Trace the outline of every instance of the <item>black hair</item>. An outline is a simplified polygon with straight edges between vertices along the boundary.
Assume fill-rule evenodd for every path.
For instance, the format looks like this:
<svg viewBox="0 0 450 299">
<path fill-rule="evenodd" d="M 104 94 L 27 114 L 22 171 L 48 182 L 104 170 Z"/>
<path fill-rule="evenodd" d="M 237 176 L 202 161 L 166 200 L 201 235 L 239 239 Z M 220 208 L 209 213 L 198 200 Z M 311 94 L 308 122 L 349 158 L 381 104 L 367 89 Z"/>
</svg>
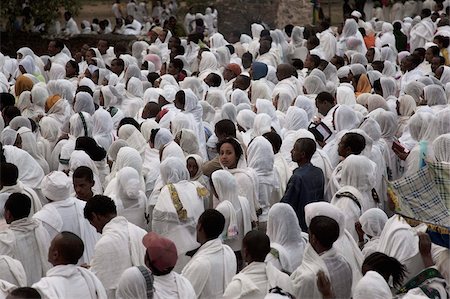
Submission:
<svg viewBox="0 0 450 299">
<path fill-rule="evenodd" d="M 34 119 L 30 118 L 27 119 L 30 121 L 31 129 L 32 132 L 36 132 L 38 128 L 38 127 Z"/>
<path fill-rule="evenodd" d="M 184 47 L 180 45 L 175 45 L 177 46 L 172 47 L 172 49 L 175 49 L 177 54 L 180 55 L 184 55 L 185 53 L 185 49 Z"/>
<path fill-rule="evenodd" d="M 3 162 L 0 165 L 0 171 L 1 177 L 0 175 L 0 180 L 3 186 L 12 186 L 16 184 L 18 179 L 18 169 L 16 165 L 11 163 Z"/>
<path fill-rule="evenodd" d="M 287 24 L 284 28 L 284 30 L 287 36 L 290 37 L 291 37 L 292 32 L 294 27 L 295 26 L 291 24 Z"/>
<path fill-rule="evenodd" d="M 149 74 L 148 72 L 147 79 L 152 85 L 153 86 L 155 85 L 155 81 L 159 78 L 160 78 L 160 75 L 158 73 L 154 72 L 150 72 Z"/>
<path fill-rule="evenodd" d="M 218 134 L 223 135 L 224 135 L 227 137 L 236 137 L 236 127 L 234 123 L 230 120 L 226 119 L 222 119 L 215 124 L 215 130 Z"/>
<path fill-rule="evenodd" d="M 422 9 L 421 14 L 423 17 L 430 17 L 432 12 L 431 11 L 430 9 L 426 8 L 424 9 Z"/>
<path fill-rule="evenodd" d="M 157 129 L 152 129 L 151 132 L 149 141 L 152 143 L 156 142 L 155 141 L 155 138 L 158 132 L 159 132 L 159 128 L 155 128 Z"/>
<path fill-rule="evenodd" d="M 280 149 L 282 144 L 282 140 L 281 138 L 276 132 L 272 131 L 264 134 L 262 135 L 271 143 L 274 153 L 274 154 L 278 153 Z"/>
<path fill-rule="evenodd" d="M 316 37 L 318 36 L 312 35 L 308 40 L 309 44 L 310 44 L 315 47 L 319 46 L 320 42 L 320 40 Z"/>
<path fill-rule="evenodd" d="M 245 247 L 247 254 L 251 257 L 253 261 L 258 262 L 264 262 L 267 255 L 271 250 L 269 237 L 263 232 L 258 230 L 250 230 L 244 237 L 242 243 L 242 247 Z"/>
<path fill-rule="evenodd" d="M 378 79 L 374 81 L 373 85 L 374 91 L 382 91 L 381 81 L 382 80 Z"/>
<path fill-rule="evenodd" d="M 124 117 L 124 118 L 120 120 L 117 130 L 118 133 L 120 128 L 120 127 L 126 124 L 130 124 L 132 125 L 139 130 L 140 129 L 140 125 L 139 124 L 134 118 L 130 117 Z"/>
<path fill-rule="evenodd" d="M 198 222 L 202 227 L 207 239 L 214 239 L 220 236 L 223 231 L 225 224 L 225 217 L 218 211 L 214 209 L 207 209 L 199 216 Z"/>
<path fill-rule="evenodd" d="M 322 20 L 320 23 L 321 27 L 325 29 L 328 29 L 330 26 L 330 22 L 327 20 Z"/>
<path fill-rule="evenodd" d="M 9 93 L 5 92 L 1 92 L 0 95 L 0 110 L 4 110 L 2 109 L 8 106 L 14 106 L 15 104 L 15 99 L 13 95 Z"/>
<path fill-rule="evenodd" d="M 321 61 L 321 59 L 318 55 L 312 54 L 309 55 L 309 56 L 312 61 L 313 61 L 314 67 L 315 68 L 319 66 Z"/>
<path fill-rule="evenodd" d="M 372 67 L 377 70 L 380 70 L 381 73 L 384 68 L 384 62 L 379 60 L 378 60 L 371 62 Z"/>
<path fill-rule="evenodd" d="M 95 140 L 91 137 L 85 136 L 81 136 L 76 139 L 75 149 L 77 150 L 81 150 L 87 153 L 92 160 L 95 161 L 99 161 L 103 160 L 106 156 L 106 150 L 99 146 Z"/>
<path fill-rule="evenodd" d="M 113 200 L 107 196 L 101 195 L 96 195 L 89 200 L 88 200 L 85 206 L 84 211 L 84 217 L 89 220 L 91 220 L 93 215 L 92 216 L 93 213 L 105 216 L 110 215 L 117 215 L 117 211 L 116 206 Z"/>
<path fill-rule="evenodd" d="M 262 40 L 266 40 L 270 42 L 270 45 L 273 41 L 273 40 L 269 32 L 269 35 L 264 35 L 266 36 L 261 35 L 260 39 L 260 43 Z"/>
<path fill-rule="evenodd" d="M 317 145 L 316 147 L 316 143 L 313 139 L 309 138 L 300 138 L 296 140 L 296 144 L 300 145 L 299 146 L 299 149 L 300 151 L 305 153 L 307 159 L 310 160 L 316 151 Z"/>
<path fill-rule="evenodd" d="M 56 42 L 55 43 L 55 47 L 61 50 L 64 48 L 64 44 L 62 40 L 58 39 L 52 41 Z"/>
<path fill-rule="evenodd" d="M 339 56 L 335 55 L 337 56 L 332 57 L 336 60 L 336 68 L 338 69 L 343 66 L 345 65 L 345 61 L 343 57 Z"/>
<path fill-rule="evenodd" d="M 304 68 L 304 64 L 302 60 L 300 59 L 293 59 L 292 62 L 292 66 L 297 70 L 302 70 Z"/>
<path fill-rule="evenodd" d="M 84 244 L 80 237 L 73 233 L 68 231 L 64 231 L 59 234 L 62 238 L 58 243 L 58 251 L 60 255 L 64 258 L 64 261 L 70 264 L 77 264 L 79 260 L 83 255 L 84 249 Z"/>
<path fill-rule="evenodd" d="M 392 276 L 393 282 L 393 286 L 397 288 L 401 286 L 403 281 L 406 276 L 406 267 L 402 264 L 396 259 L 385 254 L 380 252 L 375 252 L 366 257 L 361 267 L 378 272 L 381 275 L 386 279 Z"/>
<path fill-rule="evenodd" d="M 234 149 L 236 157 L 237 162 L 243 154 L 243 151 L 241 146 L 240 143 L 234 138 L 228 137 L 223 140 L 217 143 L 216 145 L 216 149 L 219 154 L 220 152 L 220 148 L 221 148 L 223 144 L 227 144 L 227 143 L 232 145 Z"/>
<path fill-rule="evenodd" d="M 20 287 L 13 290 L 9 293 L 8 298 L 12 298 L 29 299 L 40 299 L 42 298 L 38 291 L 35 289 L 31 287 Z"/>
<path fill-rule="evenodd" d="M 366 31 L 363 27 L 359 27 L 358 29 L 360 33 L 361 33 L 363 37 L 366 36 Z"/>
<path fill-rule="evenodd" d="M 414 55 L 418 55 L 422 60 L 425 56 L 426 50 L 424 48 L 420 47 L 418 48 L 416 48 L 413 52 Z"/>
<path fill-rule="evenodd" d="M 325 92 L 321 92 L 317 95 L 315 100 L 319 102 L 326 102 L 333 103 L 335 102 L 335 98 L 334 97 L 331 93 L 327 92 L 323 91 Z"/>
<path fill-rule="evenodd" d="M 2 115 L 10 120 L 17 116 L 20 116 L 21 114 L 20 110 L 15 106 L 6 106 L 2 111 Z M 6 122 L 5 125 L 7 125 Z"/>
<path fill-rule="evenodd" d="M 72 17 L 72 13 L 70 11 L 66 11 L 64 14 L 64 15 L 70 17 L 68 18 Z"/>
<path fill-rule="evenodd" d="M 86 92 L 90 94 L 92 96 L 93 96 L 93 92 L 91 88 L 85 85 L 81 85 L 77 87 L 76 93 L 82 92 Z"/>
<path fill-rule="evenodd" d="M 114 62 L 116 62 L 119 66 L 124 67 L 125 65 L 125 63 L 123 59 L 119 58 L 116 58 L 112 60 L 111 63 Z"/>
<path fill-rule="evenodd" d="M 433 38 L 437 40 L 438 40 L 439 43 L 442 43 L 443 47 L 444 48 L 448 48 L 450 44 L 450 37 L 446 36 L 438 35 Z"/>
<path fill-rule="evenodd" d="M 15 221 L 16 220 L 17 220 L 25 218 L 30 214 L 31 208 L 31 200 L 26 194 L 18 193 L 12 193 L 8 198 L 6 202 L 5 201 L 4 209 L 9 211 L 12 215 Z"/>
<path fill-rule="evenodd" d="M 366 142 L 364 136 L 360 134 L 353 132 L 348 132 L 342 137 L 341 142 L 345 139 L 345 146 L 350 148 L 351 152 L 351 154 L 359 155 L 364 149 L 366 145 Z"/>
<path fill-rule="evenodd" d="M 440 62 L 439 65 L 441 66 L 445 65 L 445 58 L 442 56 L 436 56 L 432 58 L 438 58 Z"/>
<path fill-rule="evenodd" d="M 221 75 L 219 75 L 215 73 L 211 73 L 208 75 L 211 79 L 212 87 L 219 87 L 221 84 L 222 80 L 220 76 Z"/>
<path fill-rule="evenodd" d="M 269 36 L 270 38 L 270 30 L 264 29 L 263 29 L 260 34 L 260 38 L 266 37 Z"/>
<path fill-rule="evenodd" d="M 422 58 L 418 55 L 416 54 L 412 54 L 407 57 L 411 60 L 411 62 L 412 64 L 416 66 L 417 66 L 422 62 Z M 418 50 L 417 48 L 415 51 Z"/>
<path fill-rule="evenodd" d="M 184 65 L 183 61 L 181 59 L 175 58 L 170 61 L 170 62 L 174 67 L 180 71 L 183 69 Z"/>
<path fill-rule="evenodd" d="M 86 166 L 80 166 L 74 170 L 72 177 L 75 178 L 84 178 L 90 182 L 93 182 L 94 180 L 93 172 L 92 169 Z"/>
<path fill-rule="evenodd" d="M 329 217 L 325 216 L 316 216 L 311 219 L 309 226 L 309 230 L 310 234 L 314 235 L 320 244 L 327 250 L 332 248 L 334 242 L 338 239 L 340 231 L 339 224 L 333 219 Z"/>
<path fill-rule="evenodd" d="M 245 85 L 248 89 L 249 85 L 250 87 L 251 81 L 250 77 L 246 75 L 241 74 L 239 75 L 235 78 L 239 77 L 243 84 L 245 84 Z"/>
<path fill-rule="evenodd" d="M 228 49 L 231 55 L 233 55 L 235 53 L 235 49 L 233 45 L 229 44 L 227 45 L 225 45 Z"/>
<path fill-rule="evenodd" d="M 393 29 L 396 31 L 398 31 L 402 29 L 402 24 L 399 22 L 395 22 L 391 25 L 393 25 Z"/>
<path fill-rule="evenodd" d="M 440 52 L 440 51 L 439 47 L 435 46 L 430 46 L 432 47 L 427 48 L 431 50 L 432 54 L 434 57 L 439 56 Z"/>
<path fill-rule="evenodd" d="M 172 36 L 171 38 L 175 40 L 176 40 L 177 47 L 178 46 L 182 45 L 181 44 L 181 39 L 177 36 Z"/>
</svg>

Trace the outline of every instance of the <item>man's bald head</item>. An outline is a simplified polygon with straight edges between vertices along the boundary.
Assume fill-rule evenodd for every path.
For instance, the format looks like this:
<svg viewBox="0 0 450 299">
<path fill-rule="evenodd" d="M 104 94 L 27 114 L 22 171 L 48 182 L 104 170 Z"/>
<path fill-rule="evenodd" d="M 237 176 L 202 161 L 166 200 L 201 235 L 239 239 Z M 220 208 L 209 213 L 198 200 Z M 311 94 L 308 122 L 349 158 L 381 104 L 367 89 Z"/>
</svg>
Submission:
<svg viewBox="0 0 450 299">
<path fill-rule="evenodd" d="M 276 73 L 277 79 L 280 81 L 287 78 L 291 77 L 294 71 L 293 67 L 289 64 L 281 64 L 277 66 Z"/>
<path fill-rule="evenodd" d="M 84 251 L 84 245 L 82 240 L 75 234 L 67 231 L 63 231 L 56 236 L 52 241 L 49 250 L 49 254 L 48 258 L 50 263 L 54 266 L 58 265 L 77 264 L 79 260 L 82 256 Z"/>
</svg>

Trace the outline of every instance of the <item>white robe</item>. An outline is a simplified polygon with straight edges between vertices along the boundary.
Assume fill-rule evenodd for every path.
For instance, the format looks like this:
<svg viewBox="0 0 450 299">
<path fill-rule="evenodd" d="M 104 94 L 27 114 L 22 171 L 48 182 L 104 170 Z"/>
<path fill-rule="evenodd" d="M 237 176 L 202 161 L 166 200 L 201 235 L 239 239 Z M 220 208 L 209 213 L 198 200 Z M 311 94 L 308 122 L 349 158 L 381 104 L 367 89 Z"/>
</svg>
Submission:
<svg viewBox="0 0 450 299">
<path fill-rule="evenodd" d="M 25 269 L 28 284 L 34 283 L 44 276 L 50 265 L 47 260 L 48 258 L 48 251 L 50 244 L 50 239 L 48 234 L 42 225 L 39 220 L 23 218 L 19 220 L 14 221 L 10 224 L 9 229 L 0 233 L 0 254 L 8 255 L 9 256 L 20 261 Z"/>
<path fill-rule="evenodd" d="M 154 276 L 154 290 L 155 288 L 153 299 L 177 298 L 184 299 L 193 299 L 197 298 L 194 290 L 191 284 L 188 279 L 173 271 L 167 275 L 159 276 Z"/>
<path fill-rule="evenodd" d="M 95 246 L 94 252 L 94 256 L 91 263 L 91 270 L 99 279 L 103 284 L 107 292 L 109 298 L 115 298 L 115 292 L 121 275 L 126 269 L 130 267 L 144 264 L 145 248 L 142 243 L 142 239 L 147 232 L 130 223 L 123 216 L 117 216 L 105 225 L 102 232 L 102 236 Z"/>
<path fill-rule="evenodd" d="M 228 299 L 237 298 L 255 299 L 264 297 L 272 287 L 279 287 L 286 292 L 293 293 L 292 283 L 288 275 L 275 268 L 272 264 L 261 262 L 252 262 L 239 273 L 233 277 L 232 281 L 228 284 L 223 297 Z"/>
<path fill-rule="evenodd" d="M 38 282 L 32 285 L 42 296 L 42 298 L 47 299 L 70 298 L 83 298 L 100 299 L 107 298 L 105 289 L 99 279 L 90 271 L 84 268 L 69 264 L 70 265 L 59 265 L 54 267 L 47 271 L 47 275 Z"/>
<path fill-rule="evenodd" d="M 40 211 L 33 216 L 35 218 L 41 221 L 52 239 L 59 233 L 63 231 L 69 231 L 74 233 L 81 238 L 84 244 L 84 251 L 83 255 L 80 259 L 78 264 L 89 263 L 94 255 L 94 247 L 100 236 L 84 217 L 84 208 L 86 204 L 85 202 L 73 197 L 61 201 L 57 201 L 46 204 Z"/>
<path fill-rule="evenodd" d="M 237 266 L 235 254 L 229 246 L 225 245 L 218 239 L 213 239 L 203 244 L 182 271 L 182 275 L 190 281 L 199 299 L 219 298 L 223 296 L 225 289 L 236 272 Z"/>
<path fill-rule="evenodd" d="M 23 287 L 27 286 L 27 281 L 26 274 L 21 262 L 6 255 L 0 255 L 0 280 L 4 280 L 17 286 Z"/>
<path fill-rule="evenodd" d="M 9 197 L 13 193 L 21 193 L 27 195 L 31 200 L 31 207 L 29 216 L 31 216 L 37 212 L 42 208 L 42 204 L 40 199 L 34 190 L 26 186 L 19 181 L 15 185 L 11 186 L 4 186 L 0 191 L 0 215 L 2 219 L 3 217 L 4 209 L 4 205 Z"/>
</svg>

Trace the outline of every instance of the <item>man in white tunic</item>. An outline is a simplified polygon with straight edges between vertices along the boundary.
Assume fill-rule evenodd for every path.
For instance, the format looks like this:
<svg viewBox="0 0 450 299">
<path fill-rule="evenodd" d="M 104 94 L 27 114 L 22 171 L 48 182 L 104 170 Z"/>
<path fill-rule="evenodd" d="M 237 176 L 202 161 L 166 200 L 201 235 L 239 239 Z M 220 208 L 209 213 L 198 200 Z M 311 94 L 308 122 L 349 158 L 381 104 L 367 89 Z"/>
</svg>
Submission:
<svg viewBox="0 0 450 299">
<path fill-rule="evenodd" d="M 52 240 L 48 254 L 48 260 L 53 266 L 40 281 L 32 285 L 33 288 L 37 289 L 43 298 L 87 298 L 96 299 L 107 298 L 105 289 L 99 279 L 90 271 L 82 267 L 76 266 L 84 251 L 84 245 L 82 240 L 76 235 L 70 232 L 63 231 Z"/>
<path fill-rule="evenodd" d="M 236 272 L 237 264 L 235 255 L 232 249 L 228 246 L 223 244 L 219 238 L 224 228 L 225 222 L 224 216 L 219 212 L 212 209 L 208 209 L 199 217 L 197 228 L 197 241 L 202 245 L 193 256 L 190 262 L 183 268 L 182 275 L 188 279 L 194 288 L 197 298 L 218 298 L 222 297 L 226 287 Z"/>
<path fill-rule="evenodd" d="M 28 217 L 31 206 L 31 201 L 29 197 L 24 194 L 18 193 L 12 193 L 5 204 L 5 216 L 6 222 L 10 225 L 8 229 L 0 233 L 0 254 L 7 255 L 21 262 L 25 270 L 28 284 L 34 283 L 44 276 L 50 265 L 47 260 L 47 254 L 50 243 L 49 235 L 42 225 L 39 220 Z"/>
<path fill-rule="evenodd" d="M 115 298 L 115 294 L 120 277 L 125 270 L 133 266 L 144 265 L 145 248 L 142 243 L 142 239 L 146 233 L 144 230 L 128 222 L 123 216 L 117 216 L 117 212 L 115 204 L 109 197 L 101 195 L 96 195 L 86 203 L 84 210 L 84 215 L 102 236 L 97 243 L 94 250 L 94 256 L 91 262 L 91 270 L 100 280 L 103 284 L 107 292 L 108 298 Z"/>
<path fill-rule="evenodd" d="M 84 244 L 84 251 L 82 256 L 79 260 L 79 264 L 88 263 L 92 259 L 94 252 L 94 247 L 99 237 L 95 230 L 84 217 L 83 210 L 85 206 L 86 202 L 70 196 L 71 188 L 71 183 L 70 179 L 65 173 L 58 171 L 54 171 L 44 177 L 41 186 L 42 192 L 49 202 L 37 213 L 33 217 L 42 221 L 43 225 L 49 233 L 50 238 L 54 238 L 59 233 L 63 231 L 68 231 L 80 236 Z"/>
<path fill-rule="evenodd" d="M 70 35 L 70 36 L 80 34 L 80 31 L 75 20 L 73 18 L 71 13 L 67 11 L 64 13 L 64 17 L 66 21 L 65 34 Z"/>
<path fill-rule="evenodd" d="M 228 285 L 225 291 L 224 298 L 261 298 L 267 294 L 271 288 L 279 287 L 286 292 L 292 293 L 292 284 L 288 275 L 282 272 L 269 263 L 265 263 L 265 259 L 270 250 L 270 241 L 267 235 L 260 231 L 253 230 L 247 233 L 243 240 L 242 249 L 244 258 L 248 265 L 239 273 L 233 277 L 232 281 Z"/>
</svg>

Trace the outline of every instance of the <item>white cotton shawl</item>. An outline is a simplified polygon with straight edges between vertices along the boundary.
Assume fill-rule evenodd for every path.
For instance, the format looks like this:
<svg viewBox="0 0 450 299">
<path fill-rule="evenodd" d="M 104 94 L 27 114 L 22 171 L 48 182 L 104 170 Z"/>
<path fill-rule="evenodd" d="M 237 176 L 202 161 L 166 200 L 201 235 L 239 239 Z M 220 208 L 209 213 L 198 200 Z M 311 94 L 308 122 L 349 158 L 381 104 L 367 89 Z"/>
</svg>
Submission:
<svg viewBox="0 0 450 299">
<path fill-rule="evenodd" d="M 58 265 L 47 271 L 46 277 L 43 278 L 39 281 L 31 286 L 36 289 L 47 298 L 78 298 L 103 299 L 107 298 L 105 289 L 99 279 L 90 271 L 84 268 L 73 265 Z"/>
<path fill-rule="evenodd" d="M 353 293 L 353 299 L 363 299 L 367 298 L 380 299 L 388 299 L 392 298 L 392 294 L 389 286 L 384 278 L 378 272 L 372 271 L 368 271 L 364 276 L 358 283 Z"/>
<path fill-rule="evenodd" d="M 44 176 L 44 172 L 37 162 L 34 160 L 32 156 L 25 151 L 11 145 L 4 145 L 3 148 L 7 163 L 8 162 L 16 165 L 19 171 L 19 180 L 25 185 L 31 188 L 39 189 L 41 181 Z"/>
<path fill-rule="evenodd" d="M 25 271 L 21 262 L 6 255 L 0 255 L 0 279 L 9 282 L 16 286 L 23 287 L 27 286 L 27 279 Z"/>
<path fill-rule="evenodd" d="M 95 246 L 94 257 L 91 262 L 91 270 L 98 278 L 102 283 L 106 290 L 108 295 L 113 298 L 121 275 L 127 268 L 144 264 L 144 258 L 146 250 L 142 243 L 142 239 L 146 233 L 146 231 L 130 223 L 123 216 L 117 216 L 107 223 L 104 227 L 102 232 L 102 236 Z"/>
<path fill-rule="evenodd" d="M 267 234 L 271 242 L 271 247 L 277 249 L 280 255 L 279 259 L 281 264 L 282 269 L 278 269 L 288 273 L 293 273 L 301 264 L 306 244 L 301 235 L 302 231 L 298 223 L 297 217 L 293 209 L 289 204 L 283 203 L 275 203 L 269 211 L 267 226 Z M 280 252 L 279 247 L 283 248 Z"/>
</svg>

